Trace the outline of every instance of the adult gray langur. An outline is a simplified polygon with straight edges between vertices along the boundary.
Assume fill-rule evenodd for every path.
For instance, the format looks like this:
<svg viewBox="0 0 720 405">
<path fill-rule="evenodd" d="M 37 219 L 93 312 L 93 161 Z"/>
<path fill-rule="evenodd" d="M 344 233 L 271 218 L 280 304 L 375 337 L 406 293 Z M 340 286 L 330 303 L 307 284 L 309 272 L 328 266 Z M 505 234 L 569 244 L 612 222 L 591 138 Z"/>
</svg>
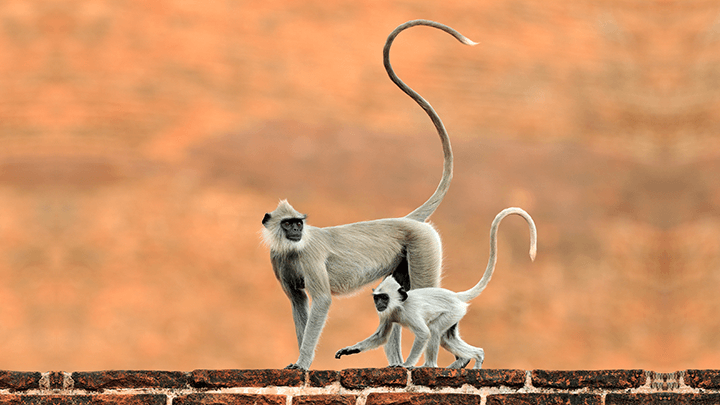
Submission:
<svg viewBox="0 0 720 405">
<path fill-rule="evenodd" d="M 398 324 L 409 328 L 416 336 L 410 353 L 403 367 L 414 367 L 424 350 L 425 361 L 422 367 L 437 367 L 437 356 L 440 345 L 451 353 L 457 358 L 448 368 L 464 368 L 473 358 L 476 362 L 473 368 L 480 369 L 484 360 L 484 349 L 471 346 L 459 337 L 458 324 L 467 311 L 468 302 L 479 295 L 486 287 L 492 276 L 497 260 L 497 229 L 502 219 L 511 214 L 521 215 L 527 222 L 530 229 L 530 257 L 534 261 L 537 249 L 537 234 L 535 225 L 530 215 L 520 208 L 509 208 L 500 212 L 492 223 L 490 237 L 490 256 L 485 272 L 479 282 L 472 289 L 462 292 L 455 292 L 442 288 L 421 288 L 407 291 L 391 276 L 386 277 L 373 292 L 373 297 L 380 320 L 380 324 L 376 332 L 366 339 L 354 345 L 339 350 L 336 354 L 336 358 L 369 350 L 384 344 L 387 340 L 392 326 Z"/>
<path fill-rule="evenodd" d="M 327 317 L 332 295 L 348 294 L 374 281 L 391 274 L 406 289 L 439 286 L 442 263 L 442 251 L 440 237 L 432 225 L 426 221 L 439 205 L 448 190 L 453 170 L 453 156 L 448 135 L 442 122 L 430 104 L 398 78 L 389 62 L 389 51 L 394 38 L 402 31 L 410 27 L 421 25 L 437 28 L 452 35 L 467 46 L 476 44 L 450 27 L 427 20 L 413 20 L 399 26 L 388 36 L 383 53 L 384 66 L 391 80 L 422 107 L 430 117 L 440 137 L 444 156 L 443 174 L 438 187 L 428 200 L 405 217 L 374 220 L 323 228 L 306 225 L 306 215 L 299 213 L 284 199 L 273 212 L 265 214 L 263 221 L 263 240 L 269 248 L 274 272 L 284 291 L 291 301 L 299 352 L 298 360 L 286 368 L 308 369 L 313 360 L 316 347 Z M 402 364 L 399 326 L 394 328 L 385 349 L 389 364 L 395 366 Z M 313 301 L 309 306 L 308 293 Z"/>
</svg>

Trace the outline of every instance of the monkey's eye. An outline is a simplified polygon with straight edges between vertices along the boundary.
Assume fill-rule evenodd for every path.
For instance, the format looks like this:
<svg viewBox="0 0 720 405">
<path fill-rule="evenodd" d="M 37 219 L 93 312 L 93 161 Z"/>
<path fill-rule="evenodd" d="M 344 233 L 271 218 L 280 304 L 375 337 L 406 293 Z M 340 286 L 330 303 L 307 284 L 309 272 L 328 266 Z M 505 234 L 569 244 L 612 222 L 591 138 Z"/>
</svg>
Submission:
<svg viewBox="0 0 720 405">
<path fill-rule="evenodd" d="M 288 230 L 292 227 L 291 226 L 290 222 L 282 222 L 281 225 L 283 229 Z"/>
</svg>

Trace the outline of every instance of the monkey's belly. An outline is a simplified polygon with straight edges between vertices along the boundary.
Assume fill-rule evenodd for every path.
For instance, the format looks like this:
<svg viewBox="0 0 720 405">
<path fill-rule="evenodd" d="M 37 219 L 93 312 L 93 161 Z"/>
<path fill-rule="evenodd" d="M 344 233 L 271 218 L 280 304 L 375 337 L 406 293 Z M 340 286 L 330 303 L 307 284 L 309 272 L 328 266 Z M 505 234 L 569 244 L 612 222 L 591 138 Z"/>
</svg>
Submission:
<svg viewBox="0 0 720 405">
<path fill-rule="evenodd" d="M 332 295 L 343 295 L 355 292 L 363 287 L 392 273 L 403 257 L 398 256 L 397 259 L 389 260 L 385 263 L 369 263 L 371 262 L 360 263 L 336 262 L 328 261 L 327 267 Z"/>
</svg>

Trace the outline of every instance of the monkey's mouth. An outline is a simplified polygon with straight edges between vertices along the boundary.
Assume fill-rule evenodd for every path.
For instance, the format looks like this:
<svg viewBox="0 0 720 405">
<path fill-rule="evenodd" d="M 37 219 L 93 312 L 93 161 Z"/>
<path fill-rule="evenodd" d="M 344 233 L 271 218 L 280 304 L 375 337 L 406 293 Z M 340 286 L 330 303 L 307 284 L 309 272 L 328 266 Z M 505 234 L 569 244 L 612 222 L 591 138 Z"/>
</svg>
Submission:
<svg viewBox="0 0 720 405">
<path fill-rule="evenodd" d="M 299 242 L 301 239 L 301 235 L 287 235 L 287 239 L 294 242 Z"/>
</svg>

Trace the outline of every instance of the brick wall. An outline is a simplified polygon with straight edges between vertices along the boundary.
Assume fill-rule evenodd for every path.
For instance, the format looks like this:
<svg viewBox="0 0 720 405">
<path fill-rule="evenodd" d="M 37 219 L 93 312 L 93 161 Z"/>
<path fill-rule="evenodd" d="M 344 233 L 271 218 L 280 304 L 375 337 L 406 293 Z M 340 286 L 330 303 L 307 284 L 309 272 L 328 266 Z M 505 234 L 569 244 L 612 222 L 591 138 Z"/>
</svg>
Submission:
<svg viewBox="0 0 720 405">
<path fill-rule="evenodd" d="M 496 369 L 472 370 L 382 368 L 378 369 L 348 369 L 340 371 L 314 370 L 307 372 L 292 370 L 197 370 L 190 372 L 166 371 L 108 371 L 86 372 L 28 372 L 0 371 L 0 404 L 102 404 L 106 403 L 168 405 L 215 404 L 425 404 L 449 403 L 458 404 L 525 404 L 529 403 L 558 404 L 720 404 L 720 370 L 689 370 L 672 373 L 659 373 L 641 370 L 597 370 L 593 371 L 505 370 Z"/>
</svg>

